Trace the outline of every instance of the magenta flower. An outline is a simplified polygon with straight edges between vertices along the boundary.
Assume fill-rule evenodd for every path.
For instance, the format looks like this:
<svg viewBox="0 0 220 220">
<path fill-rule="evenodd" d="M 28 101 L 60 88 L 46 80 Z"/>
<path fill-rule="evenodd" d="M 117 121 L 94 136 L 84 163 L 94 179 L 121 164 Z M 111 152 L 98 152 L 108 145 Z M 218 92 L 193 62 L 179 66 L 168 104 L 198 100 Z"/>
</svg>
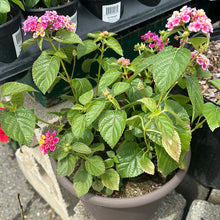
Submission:
<svg viewBox="0 0 220 220">
<path fill-rule="evenodd" d="M 130 65 L 130 60 L 128 59 L 126 59 L 122 57 L 118 59 L 117 62 L 119 64 L 123 64 L 121 65 L 126 66 Z"/>
<path fill-rule="evenodd" d="M 196 56 L 196 61 L 204 70 L 208 70 L 210 63 L 209 59 L 204 55 L 200 53 L 199 55 L 197 51 L 193 51 L 191 54 L 191 59 L 195 58 Z"/>
<path fill-rule="evenodd" d="M 53 151 L 57 148 L 56 147 L 55 144 L 59 142 L 59 138 L 54 136 L 56 135 L 56 133 L 55 129 L 51 134 L 50 134 L 49 130 L 45 135 L 41 135 L 41 138 L 39 142 L 40 146 L 40 151 L 44 151 L 43 152 L 44 155 L 48 153 L 48 150 Z"/>
</svg>

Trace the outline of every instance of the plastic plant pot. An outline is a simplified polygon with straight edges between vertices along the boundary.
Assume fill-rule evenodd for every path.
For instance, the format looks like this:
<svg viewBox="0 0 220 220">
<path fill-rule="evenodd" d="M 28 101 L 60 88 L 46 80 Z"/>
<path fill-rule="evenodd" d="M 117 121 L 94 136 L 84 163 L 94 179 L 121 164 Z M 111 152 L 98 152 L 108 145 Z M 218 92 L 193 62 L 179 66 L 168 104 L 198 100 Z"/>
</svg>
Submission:
<svg viewBox="0 0 220 220">
<path fill-rule="evenodd" d="M 81 3 L 93 14 L 104 22 L 113 23 L 117 22 L 121 18 L 123 11 L 123 1 L 121 0 L 81 0 Z"/>
<path fill-rule="evenodd" d="M 5 23 L 0 25 L 0 62 L 6 63 L 10 63 L 15 60 L 19 56 L 21 52 L 22 36 L 20 25 L 21 24 L 21 20 L 20 11 L 17 11 L 17 14 L 12 19 Z"/>
<path fill-rule="evenodd" d="M 155 6 L 159 4 L 161 0 L 137 0 L 140 2 L 148 6 L 152 6 L 151 7 Z"/>
</svg>

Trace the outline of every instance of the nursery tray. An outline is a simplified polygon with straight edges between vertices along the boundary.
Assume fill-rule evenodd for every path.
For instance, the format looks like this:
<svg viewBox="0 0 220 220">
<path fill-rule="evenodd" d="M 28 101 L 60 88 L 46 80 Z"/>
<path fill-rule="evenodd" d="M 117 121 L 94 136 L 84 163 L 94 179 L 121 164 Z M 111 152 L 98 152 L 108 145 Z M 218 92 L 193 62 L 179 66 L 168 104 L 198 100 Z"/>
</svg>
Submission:
<svg viewBox="0 0 220 220">
<path fill-rule="evenodd" d="M 191 1 L 192 0 L 177 0 L 173 1 L 167 0 L 162 0 L 157 6 L 151 7 L 145 5 L 136 0 L 126 0 L 125 3 L 123 15 L 119 21 L 115 23 L 108 23 L 104 22 L 95 16 L 79 3 L 77 11 L 78 16 L 77 29 L 77 33 L 82 39 L 86 39 L 87 33 L 92 32 L 99 30 L 102 31 L 106 30 L 117 33 L 135 26 L 143 22 L 172 10 Z M 14 62 L 10 63 L 0 63 L 0 84 L 9 81 L 14 81 L 20 78 L 31 68 L 33 63 L 39 55 L 40 51 L 36 44 L 34 44 L 28 48 L 25 52 L 22 51 L 21 55 Z"/>
</svg>

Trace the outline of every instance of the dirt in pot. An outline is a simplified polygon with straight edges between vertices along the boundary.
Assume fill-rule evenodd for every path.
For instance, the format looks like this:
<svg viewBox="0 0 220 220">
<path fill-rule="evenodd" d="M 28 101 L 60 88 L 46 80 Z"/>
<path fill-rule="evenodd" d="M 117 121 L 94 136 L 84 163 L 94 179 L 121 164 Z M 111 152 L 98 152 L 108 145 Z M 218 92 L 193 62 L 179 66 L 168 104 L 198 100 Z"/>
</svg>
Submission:
<svg viewBox="0 0 220 220">
<path fill-rule="evenodd" d="M 207 78 L 199 78 L 200 88 L 201 86 L 203 96 L 207 99 L 215 103 L 216 104 L 220 104 L 220 90 L 219 90 L 208 80 L 219 79 L 220 79 L 220 40 L 216 40 L 218 41 L 211 41 L 209 47 L 204 53 L 209 59 L 210 60 L 210 64 L 209 71 L 213 75 Z"/>
</svg>

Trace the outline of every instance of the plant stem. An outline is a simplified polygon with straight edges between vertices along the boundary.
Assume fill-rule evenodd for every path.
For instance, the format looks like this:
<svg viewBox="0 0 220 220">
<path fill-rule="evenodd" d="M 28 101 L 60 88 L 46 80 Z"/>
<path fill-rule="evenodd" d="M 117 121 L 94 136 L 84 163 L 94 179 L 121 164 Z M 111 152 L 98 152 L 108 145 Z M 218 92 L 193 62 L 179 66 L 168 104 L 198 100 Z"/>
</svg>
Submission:
<svg viewBox="0 0 220 220">
<path fill-rule="evenodd" d="M 98 72 L 97 80 L 97 84 L 95 92 L 95 98 L 97 96 L 98 88 L 100 79 L 101 71 L 102 61 L 104 53 L 105 49 L 104 51 L 104 47 L 105 45 L 103 41 L 102 42 L 102 48 L 100 50 L 101 53 L 100 58 Z"/>
<path fill-rule="evenodd" d="M 133 102 L 131 103 L 130 103 L 122 107 L 121 106 L 121 110 L 123 110 L 129 107 L 131 107 L 135 105 L 142 104 L 139 102 Z"/>
<path fill-rule="evenodd" d="M 206 120 L 205 118 L 203 121 L 202 121 L 194 127 L 191 131 L 191 134 L 193 132 L 201 126 Z"/>
<path fill-rule="evenodd" d="M 61 127 L 47 122 L 41 119 L 37 118 L 37 120 L 43 123 L 56 128 L 65 130 L 65 129 Z"/>
<path fill-rule="evenodd" d="M 21 220 L 24 220 L 23 209 L 23 207 L 20 200 L 20 195 L 18 192 L 17 197 L 19 204 L 20 212 L 21 216 Z"/>
</svg>

